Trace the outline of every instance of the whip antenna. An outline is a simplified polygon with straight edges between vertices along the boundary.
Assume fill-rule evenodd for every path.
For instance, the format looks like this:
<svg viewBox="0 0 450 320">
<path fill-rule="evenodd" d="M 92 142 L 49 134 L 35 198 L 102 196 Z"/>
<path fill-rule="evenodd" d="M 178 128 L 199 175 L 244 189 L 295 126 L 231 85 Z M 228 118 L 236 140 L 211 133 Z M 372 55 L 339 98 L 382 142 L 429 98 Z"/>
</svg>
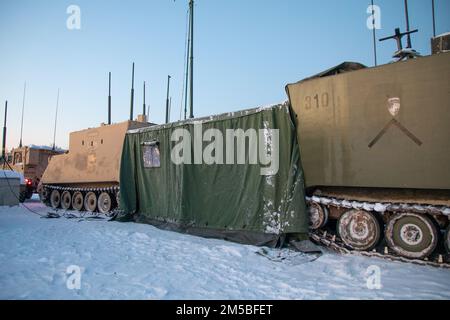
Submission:
<svg viewBox="0 0 450 320">
<path fill-rule="evenodd" d="M 58 87 L 57 99 L 56 108 L 55 119 L 54 128 L 53 145 L 52 150 L 55 150 L 55 142 L 56 136 L 57 120 L 58 112 L 59 102 L 60 90 Z"/>
<path fill-rule="evenodd" d="M 24 84 L 23 101 L 22 109 L 21 124 L 20 138 L 19 147 L 20 148 L 22 147 L 22 143 L 23 129 L 24 111 L 25 105 L 26 87 L 26 81 Z"/>
</svg>

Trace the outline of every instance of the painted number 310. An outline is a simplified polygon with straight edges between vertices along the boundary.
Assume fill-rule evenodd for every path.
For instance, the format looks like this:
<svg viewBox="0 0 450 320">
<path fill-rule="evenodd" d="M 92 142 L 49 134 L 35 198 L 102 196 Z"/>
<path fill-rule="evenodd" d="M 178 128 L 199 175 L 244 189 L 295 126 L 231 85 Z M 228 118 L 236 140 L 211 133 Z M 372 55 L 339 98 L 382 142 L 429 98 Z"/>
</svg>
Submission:
<svg viewBox="0 0 450 320">
<path fill-rule="evenodd" d="M 306 109 L 317 108 L 324 107 L 324 108 L 328 107 L 329 103 L 329 96 L 327 92 L 320 94 L 322 95 L 317 94 L 313 96 L 306 96 L 305 99 L 305 107 Z"/>
</svg>

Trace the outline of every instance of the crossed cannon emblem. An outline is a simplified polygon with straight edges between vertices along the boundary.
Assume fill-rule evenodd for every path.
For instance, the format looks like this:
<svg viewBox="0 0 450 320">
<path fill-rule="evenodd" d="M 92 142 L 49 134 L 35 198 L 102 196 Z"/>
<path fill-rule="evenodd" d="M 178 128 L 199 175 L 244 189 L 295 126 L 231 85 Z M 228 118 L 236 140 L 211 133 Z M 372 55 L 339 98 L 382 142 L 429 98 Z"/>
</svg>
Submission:
<svg viewBox="0 0 450 320">
<path fill-rule="evenodd" d="M 400 110 L 401 106 L 400 97 L 388 98 L 388 111 L 393 117 L 378 134 L 369 144 L 368 147 L 371 148 L 377 143 L 392 126 L 396 126 L 398 128 L 408 137 L 415 143 L 419 146 L 422 146 L 422 141 L 419 139 L 410 131 L 395 118 L 398 114 Z"/>
</svg>

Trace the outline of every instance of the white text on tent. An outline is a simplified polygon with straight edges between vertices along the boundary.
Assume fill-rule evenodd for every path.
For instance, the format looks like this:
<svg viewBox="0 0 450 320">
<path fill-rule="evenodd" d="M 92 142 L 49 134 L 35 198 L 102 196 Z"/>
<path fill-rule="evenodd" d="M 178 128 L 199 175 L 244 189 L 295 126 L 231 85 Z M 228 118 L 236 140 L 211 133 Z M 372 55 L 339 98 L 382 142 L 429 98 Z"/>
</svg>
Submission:
<svg viewBox="0 0 450 320">
<path fill-rule="evenodd" d="M 177 165 L 186 164 L 205 164 L 209 165 L 234 164 L 242 165 L 246 164 L 255 165 L 259 164 L 261 166 L 260 173 L 265 176 L 276 175 L 279 169 L 279 130 L 266 128 L 257 130 L 250 128 L 245 131 L 242 129 L 225 129 L 225 139 L 221 130 L 215 128 L 207 129 L 204 133 L 202 123 L 196 123 L 194 126 L 194 134 L 192 138 L 190 131 L 186 129 L 180 128 L 173 131 L 171 137 L 171 141 L 176 143 L 171 151 L 171 161 Z M 203 149 L 203 142 L 209 142 Z M 192 157 L 192 141 L 193 143 L 193 160 Z"/>
</svg>

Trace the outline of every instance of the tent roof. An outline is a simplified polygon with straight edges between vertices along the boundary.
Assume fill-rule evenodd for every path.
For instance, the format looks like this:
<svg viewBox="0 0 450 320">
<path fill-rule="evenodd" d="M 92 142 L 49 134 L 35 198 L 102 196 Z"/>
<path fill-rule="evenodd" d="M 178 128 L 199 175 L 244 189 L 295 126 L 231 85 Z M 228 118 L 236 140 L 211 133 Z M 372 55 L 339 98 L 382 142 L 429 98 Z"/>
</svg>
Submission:
<svg viewBox="0 0 450 320">
<path fill-rule="evenodd" d="M 166 128 L 172 128 L 182 126 L 188 124 L 205 123 L 213 121 L 217 121 L 236 118 L 242 117 L 261 112 L 268 109 L 279 107 L 279 108 L 288 107 L 287 101 L 282 103 L 255 108 L 238 111 L 223 113 L 224 114 L 213 115 L 205 117 L 189 119 L 183 120 L 176 122 L 158 125 L 147 127 L 129 130 L 128 129 L 127 134 L 133 134 L 160 130 Z"/>
</svg>

